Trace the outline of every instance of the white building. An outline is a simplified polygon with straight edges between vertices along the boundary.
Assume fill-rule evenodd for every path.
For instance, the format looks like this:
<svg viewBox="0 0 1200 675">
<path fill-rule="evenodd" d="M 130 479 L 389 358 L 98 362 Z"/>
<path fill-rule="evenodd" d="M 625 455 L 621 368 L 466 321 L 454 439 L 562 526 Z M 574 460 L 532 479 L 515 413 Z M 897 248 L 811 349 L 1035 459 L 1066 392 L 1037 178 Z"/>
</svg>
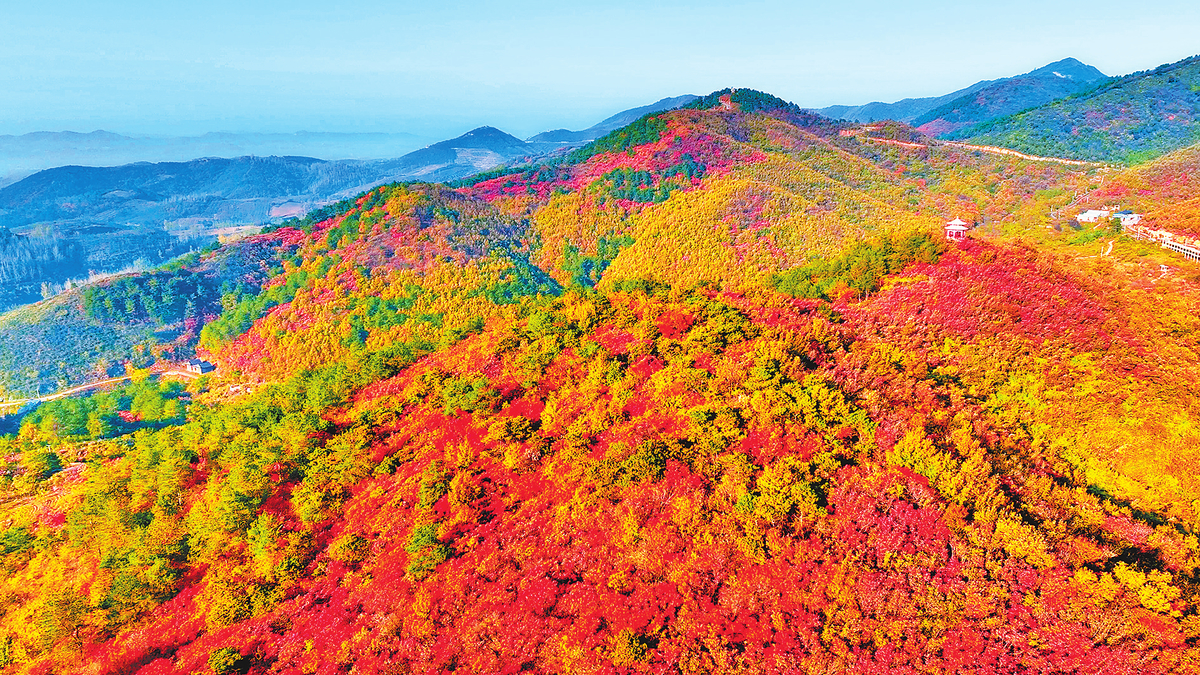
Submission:
<svg viewBox="0 0 1200 675">
<path fill-rule="evenodd" d="M 1200 248 L 1199 248 L 1168 238 L 1163 241 L 1161 245 L 1166 248 L 1182 255 L 1186 258 L 1193 261 L 1200 262 Z"/>
<path fill-rule="evenodd" d="M 1148 227 L 1135 224 L 1126 229 L 1125 233 L 1134 238 L 1159 243 L 1162 247 L 1182 255 L 1189 260 L 1200 262 L 1200 238 L 1175 233 L 1162 229 L 1152 229 Z"/>
<path fill-rule="evenodd" d="M 1077 221 L 1081 223 L 1095 223 L 1102 219 L 1106 219 L 1110 217 L 1112 211 L 1106 210 L 1100 210 L 1090 209 L 1079 214 L 1076 218 Z"/>
<path fill-rule="evenodd" d="M 208 361 L 196 358 L 189 361 L 186 365 L 186 370 L 191 373 L 198 374 L 206 374 L 215 371 L 216 367 Z"/>
<path fill-rule="evenodd" d="M 1125 227 L 1137 225 L 1142 221 L 1142 214 L 1138 214 L 1128 210 L 1124 210 L 1115 213 L 1114 216 L 1120 219 L 1121 225 Z"/>
</svg>

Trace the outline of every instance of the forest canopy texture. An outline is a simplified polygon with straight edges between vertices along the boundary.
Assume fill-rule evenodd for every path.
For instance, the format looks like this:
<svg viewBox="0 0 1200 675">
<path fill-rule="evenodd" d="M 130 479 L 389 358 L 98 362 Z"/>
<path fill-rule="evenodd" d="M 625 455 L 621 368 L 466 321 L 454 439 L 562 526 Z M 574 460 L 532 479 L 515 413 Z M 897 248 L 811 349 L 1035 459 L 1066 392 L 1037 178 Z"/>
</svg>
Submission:
<svg viewBox="0 0 1200 675">
<path fill-rule="evenodd" d="M 454 184 L 387 184 L 307 217 L 147 273 L 110 279 L 1 319 L 0 358 L 10 399 L 34 381 L 69 385 L 110 370 L 130 379 L 82 396 L 47 401 L 5 418 L 0 486 L 0 670 L 15 673 L 1115 673 L 1200 673 L 1200 425 L 1200 264 L 1122 232 L 1119 224 L 1050 219 L 1084 193 L 1139 209 L 1149 223 L 1187 233 L 1200 148 L 1188 148 L 1122 172 L 989 154 L 933 143 L 905 125 L 868 129 L 823 118 L 762 92 L 728 89 L 671 112 L 652 114 L 551 162 L 493 172 Z M 22 335 L 50 334 L 70 320 L 55 361 Z M 172 375 L 174 365 L 197 353 L 218 365 L 212 375 Z M 975 225 L 965 242 L 946 241 L 941 225 L 955 216 Z"/>
</svg>

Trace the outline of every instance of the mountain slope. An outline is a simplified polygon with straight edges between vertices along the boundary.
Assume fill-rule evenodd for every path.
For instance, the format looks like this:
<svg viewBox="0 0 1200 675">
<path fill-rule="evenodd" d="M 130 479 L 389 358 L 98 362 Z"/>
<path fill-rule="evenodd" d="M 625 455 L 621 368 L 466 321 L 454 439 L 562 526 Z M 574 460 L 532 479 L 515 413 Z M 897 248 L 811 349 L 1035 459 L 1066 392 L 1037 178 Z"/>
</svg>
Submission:
<svg viewBox="0 0 1200 675">
<path fill-rule="evenodd" d="M 982 144 L 997 145 L 1035 154 L 1108 162 L 1138 162 L 1200 141 L 1200 57 L 1193 57 L 1155 69 L 1132 74 L 1104 83 L 1095 89 L 1032 109 L 956 131 L 947 136 Z"/>
<path fill-rule="evenodd" d="M 1071 57 L 1048 65 L 1026 74 L 994 82 L 976 91 L 957 98 L 915 118 L 911 123 L 923 132 L 932 136 L 947 134 L 962 128 L 994 118 L 1014 113 L 1083 91 L 1106 79 L 1102 72 Z"/>
<path fill-rule="evenodd" d="M 989 117 L 1010 113 L 1040 104 L 1080 90 L 1088 84 L 1105 77 L 1101 72 L 1072 58 L 1066 58 L 1025 74 L 1003 79 L 981 81 L 963 89 L 938 97 L 905 99 L 894 103 L 875 102 L 859 106 L 830 106 L 816 111 L 826 116 L 858 122 L 870 122 L 889 119 L 919 126 L 934 123 L 928 130 L 932 134 L 939 134 L 962 125 L 978 122 Z"/>
<path fill-rule="evenodd" d="M 715 283 L 748 288 L 767 286 L 775 274 L 819 255 L 832 255 L 851 242 L 915 228 L 934 228 L 950 217 L 1012 219 L 1019 223 L 1041 223 L 1034 195 L 1080 179 L 1060 166 L 1021 167 L 1022 162 L 945 148 L 897 147 L 839 134 L 846 127 L 755 91 L 716 92 L 679 110 L 646 117 L 548 164 L 483 173 L 451 191 L 433 186 L 390 184 L 264 235 L 263 241 L 300 247 L 290 258 L 274 263 L 271 302 L 261 304 L 254 296 L 221 289 L 222 317 L 200 315 L 193 331 L 207 331 L 200 343 L 215 359 L 251 380 L 275 380 L 300 368 L 320 366 L 363 346 L 416 339 L 438 342 L 445 330 L 467 327 L 526 297 L 573 286 L 610 288 L 618 283 Z M 89 379 L 95 364 L 27 349 L 0 334 L 0 352 L 42 373 L 32 380 L 11 371 L 6 386 L 11 397 L 60 381 L 75 383 Z M 142 339 L 113 341 L 105 354 L 112 362 L 133 358 Z M 495 133 L 479 140 L 499 147 L 522 148 L 519 141 Z M 40 314 L 13 324 L 65 321 L 76 314 Z M 458 158 L 451 143 L 428 152 Z M 361 297 L 362 288 L 372 288 L 382 302 Z"/>
<path fill-rule="evenodd" d="M 310 204 L 346 190 L 358 189 L 380 179 L 380 172 L 369 164 L 358 162 L 330 162 L 304 157 L 244 157 L 232 159 L 208 158 L 178 163 L 144 163 L 113 167 L 61 167 L 40 172 L 0 190 L 0 223 L 11 228 L 42 222 L 94 224 L 99 223 L 162 225 L 164 221 L 195 219 L 206 221 L 265 222 L 270 218 L 272 208 L 294 198 Z"/>
<path fill-rule="evenodd" d="M 1200 673 L 1200 502 L 1200 400 L 1200 266 L 1181 261 L 1168 276 L 1138 243 L 1114 238 L 1106 256 L 1046 228 L 1046 209 L 1097 183 L 1102 173 L 922 143 L 910 126 L 890 125 L 876 138 L 757 91 L 717 91 L 678 110 L 645 116 L 549 163 L 486 173 L 454 185 L 390 184 L 162 271 L 116 279 L 37 308 L 47 322 L 76 310 L 99 322 L 149 326 L 177 318 L 221 368 L 189 385 L 145 380 L 107 393 L 43 404 L 0 441 L 0 669 L 16 673 L 687 673 Z M 940 226 L 953 215 L 984 222 L 964 243 L 945 243 Z M 199 307 L 179 291 L 205 269 L 212 276 Z"/>
<path fill-rule="evenodd" d="M 4 398 L 32 397 L 125 372 L 127 366 L 141 368 L 184 361 L 193 354 L 200 328 L 223 312 L 223 296 L 259 292 L 266 281 L 283 269 L 280 262 L 298 246 L 293 236 L 265 235 L 244 238 L 230 245 L 184 256 L 163 268 L 142 273 L 118 275 L 72 289 L 48 300 L 0 314 L 0 395 Z"/>
<path fill-rule="evenodd" d="M 1113 175 L 1092 193 L 1093 204 L 1120 204 L 1145 216 L 1142 224 L 1154 228 L 1159 228 L 1194 238 L 1200 238 L 1200 143 L 1168 154 Z"/>
<path fill-rule="evenodd" d="M 647 113 L 681 105 L 696 98 L 684 95 L 618 113 L 582 133 L 579 141 L 527 143 L 487 126 L 393 159 L 370 161 L 321 161 L 306 157 L 237 157 L 103 167 L 65 166 L 49 169 L 0 190 L 0 312 L 51 295 L 93 276 L 152 266 L 204 246 L 218 238 L 253 231 L 257 225 L 300 214 L 382 183 L 401 180 L 449 180 L 582 145 Z M 182 154 L 227 155 L 237 148 L 260 149 L 303 147 L 329 150 L 355 148 L 358 155 L 377 158 L 411 138 L 401 134 L 212 134 L 186 139 L 137 139 L 104 132 L 81 134 L 63 132 L 0 138 L 0 172 L 5 160 L 42 162 L 61 156 L 105 165 L 117 157 L 149 158 Z M 8 237 L 8 227 L 18 228 L 17 236 Z"/>
<path fill-rule="evenodd" d="M 910 98 L 891 103 L 873 102 L 857 106 L 845 105 L 834 105 L 813 111 L 832 118 L 856 122 L 873 122 L 879 120 L 891 120 L 909 122 L 931 110 L 956 99 L 974 93 L 995 81 L 980 81 L 968 87 L 942 96 L 934 97 Z"/>
<path fill-rule="evenodd" d="M 762 672 L 1016 672 L 1197 673 L 1193 534 L 1160 522 L 1196 523 L 1197 513 L 1170 486 L 1114 481 L 1073 440 L 1097 409 L 1120 401 L 1096 395 L 1124 385 L 1158 413 L 1192 414 L 1154 388 L 1183 381 L 1175 363 L 1144 366 L 1127 298 L 1021 247 L 969 244 L 906 270 L 869 301 L 827 305 L 775 295 L 660 287 L 587 295 L 574 292 L 497 317 L 480 333 L 435 349 L 397 342 L 226 402 L 210 395 L 185 425 L 142 431 L 125 451 L 99 442 L 114 457 L 28 485 L 38 509 L 13 521 L 4 562 L 16 571 L 37 565 L 39 577 L 0 580 L 18 600 L 0 621 L 8 643 L 53 672 L 339 672 L 435 671 Z M 28 432 L 21 448 L 30 456 L 55 440 Z"/>
<path fill-rule="evenodd" d="M 381 174 L 395 180 L 415 180 L 444 181 L 462 177 L 509 163 L 514 160 L 527 160 L 543 153 L 537 148 L 523 141 L 492 127 L 480 127 L 454 139 L 439 142 L 396 159 L 375 164 Z"/>
</svg>

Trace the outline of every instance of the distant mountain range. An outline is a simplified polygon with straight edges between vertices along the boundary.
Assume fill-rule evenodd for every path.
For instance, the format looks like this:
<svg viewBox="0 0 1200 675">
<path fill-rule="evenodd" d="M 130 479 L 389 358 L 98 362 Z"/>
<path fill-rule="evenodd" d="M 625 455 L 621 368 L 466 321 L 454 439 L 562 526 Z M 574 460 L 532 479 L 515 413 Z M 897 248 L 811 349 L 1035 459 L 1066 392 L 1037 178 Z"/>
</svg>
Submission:
<svg viewBox="0 0 1200 675">
<path fill-rule="evenodd" d="M 1072 58 L 1068 58 L 1019 76 L 996 81 L 974 92 L 959 97 L 917 117 L 912 124 L 931 136 L 946 134 L 977 123 L 1030 108 L 1089 89 L 1109 78 L 1097 69 Z"/>
<path fill-rule="evenodd" d="M 308 156 L 241 156 L 229 159 L 211 157 L 180 162 L 142 162 L 108 167 L 60 166 L 39 172 L 0 189 L 0 227 L 17 228 L 50 221 L 61 227 L 101 223 L 118 226 L 175 224 L 181 227 L 222 223 L 260 223 L 296 214 L 381 183 L 410 180 L 436 182 L 456 179 L 505 164 L 525 162 L 559 151 L 580 146 L 649 113 L 680 107 L 698 98 L 687 94 L 621 112 L 583 131 L 549 131 L 524 141 L 492 127 L 481 127 L 453 139 L 442 141 L 392 159 L 323 160 Z M 22 146 L 52 148 L 75 142 L 79 153 L 100 152 L 102 148 L 128 147 L 130 152 L 143 147 L 140 140 L 100 131 L 92 134 L 31 134 L 19 137 L 0 137 L 0 153 Z M 383 148 L 394 147 L 409 135 L 325 135 L 309 138 L 333 146 L 343 141 L 355 143 L 382 136 Z M 210 134 L 199 138 L 233 147 L 249 144 L 243 136 Z M 288 135 L 263 136 L 248 140 L 286 145 Z"/>
<path fill-rule="evenodd" d="M 525 141 L 492 127 L 482 127 L 394 158 L 324 160 L 304 155 L 216 157 L 167 162 L 141 162 L 112 166 L 62 166 L 46 169 L 0 188 L 0 311 L 36 300 L 95 274 L 120 270 L 132 264 L 153 265 L 226 234 L 242 232 L 252 226 L 296 216 L 383 183 L 399 181 L 447 182 L 502 165 L 528 162 L 580 146 L 643 115 L 690 103 L 696 96 L 680 96 L 621 112 L 582 132 L 548 132 Z M 370 157 L 369 140 L 379 141 L 375 155 L 411 142 L 412 136 L 373 134 L 253 135 L 211 134 L 197 138 L 210 145 L 172 144 L 165 139 L 157 149 L 146 141 L 104 132 L 77 134 L 67 132 L 0 137 L 0 167 L 6 151 L 15 156 L 28 151 L 27 162 L 45 161 L 69 150 L 77 156 L 112 157 L 124 152 L 181 152 L 202 147 L 215 152 L 242 147 L 285 147 L 293 141 L 332 152 L 362 144 L 361 153 Z"/>
<path fill-rule="evenodd" d="M 516 160 L 533 159 L 542 149 L 493 128 L 484 127 L 450 140 L 440 142 L 397 159 L 368 161 L 350 160 L 327 161 L 309 157 L 272 157 L 204 158 L 186 162 L 136 163 L 113 167 L 66 166 L 45 170 L 0 190 L 0 227 L 18 228 L 36 223 L 53 223 L 58 226 L 102 223 L 120 225 L 208 225 L 220 223 L 260 223 L 306 211 L 320 204 L 386 182 L 405 180 L 447 181 Z"/>
<path fill-rule="evenodd" d="M 419 147 L 428 140 L 409 133 L 321 133 L 308 132 L 263 134 L 215 132 L 193 137 L 134 137 L 103 131 L 85 133 L 65 132 L 38 132 L 21 135 L 0 135 L 0 188 L 41 170 L 67 165 L 114 166 L 136 162 L 180 162 L 202 157 L 272 156 L 309 156 L 332 160 L 339 159 L 373 160 L 398 157 Z"/>
<path fill-rule="evenodd" d="M 627 110 L 612 116 L 585 130 L 573 131 L 562 129 L 544 132 L 527 139 L 531 143 L 548 143 L 562 146 L 581 145 L 596 139 L 614 130 L 625 126 L 646 114 L 681 108 L 700 97 L 689 94 L 675 97 L 664 98 L 652 104 Z"/>
<path fill-rule="evenodd" d="M 138 249 L 129 242 L 155 241 L 150 261 L 172 254 L 179 246 L 209 240 L 234 225 L 257 225 L 295 216 L 384 183 L 400 181 L 445 182 L 497 167 L 530 164 L 587 144 L 650 113 L 707 103 L 685 94 L 624 111 L 581 131 L 553 130 L 522 140 L 492 127 L 480 127 L 461 136 L 412 150 L 415 138 L 405 134 L 297 134 L 253 135 L 211 134 L 191 139 L 136 139 L 106 132 L 45 134 L 0 137 L 0 164 L 25 152 L 25 162 L 51 161 L 67 148 L 81 156 L 116 156 L 123 152 L 187 152 L 203 146 L 218 154 L 230 149 L 249 148 L 245 156 L 102 167 L 62 166 L 41 171 L 0 189 L 0 235 L 6 227 L 24 238 L 0 242 L 0 267 L 19 254 L 9 275 L 23 286 L 10 303 L 34 297 L 42 280 L 58 283 L 130 264 Z M 834 106 L 815 111 L 825 116 L 860 121 L 888 118 L 911 124 L 925 134 L 1014 148 L 1035 154 L 1104 161 L 1133 161 L 1161 154 L 1200 140 L 1200 61 L 1196 58 L 1119 78 L 1108 78 L 1095 68 L 1070 57 L 1015 77 L 984 81 L 944 96 L 856 106 Z M 259 149 L 295 146 L 329 149 L 357 148 L 358 157 L 329 160 L 290 152 L 268 157 L 254 156 Z M 37 251 L 76 251 L 77 266 L 63 266 Z M 378 156 L 399 147 L 410 151 L 394 159 Z M 45 266 L 28 262 L 45 258 Z M 153 238 L 147 228 L 159 230 Z"/>
<path fill-rule="evenodd" d="M 998 145 L 1030 153 L 1104 162 L 1137 163 L 1200 141 L 1200 56 L 1194 56 L 1175 63 L 1101 82 L 1087 90 L 1037 107 L 955 131 L 948 136 L 983 144 Z"/>
<path fill-rule="evenodd" d="M 963 89 L 939 97 L 911 98 L 892 103 L 874 102 L 859 106 L 834 105 L 814 111 L 826 116 L 859 122 L 869 122 L 890 119 L 911 124 L 931 135 L 938 135 L 989 119 L 1018 111 L 1087 89 L 1106 78 L 1102 72 L 1073 58 L 1066 58 L 1025 74 L 1002 79 L 981 81 Z"/>
</svg>

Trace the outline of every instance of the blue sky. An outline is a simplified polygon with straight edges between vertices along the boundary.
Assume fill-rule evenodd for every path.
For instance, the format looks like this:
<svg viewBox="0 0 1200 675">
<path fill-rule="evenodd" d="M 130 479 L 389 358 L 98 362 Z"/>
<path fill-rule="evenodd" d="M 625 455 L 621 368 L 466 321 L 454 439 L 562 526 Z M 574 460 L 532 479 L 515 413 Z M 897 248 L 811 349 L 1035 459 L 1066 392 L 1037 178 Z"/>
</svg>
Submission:
<svg viewBox="0 0 1200 675">
<path fill-rule="evenodd" d="M 727 86 L 754 87 L 810 107 L 944 94 L 979 80 L 1014 75 L 1071 55 L 1112 75 L 1145 69 L 1200 53 L 1200 3 L 1170 0 L 1137 6 L 1128 2 L 1067 2 L 1016 0 L 1003 7 L 936 0 L 908 5 L 878 2 L 665 2 L 614 0 L 603 2 L 381 2 L 214 0 L 185 3 L 154 1 L 3 0 L 0 20 L 0 135 L 45 130 L 107 130 L 136 134 L 195 134 L 211 131 L 404 131 L 442 139 L 488 123 L 522 137 L 551 128 L 584 128 L 617 111 L 681 93 L 703 94 Z"/>
</svg>

